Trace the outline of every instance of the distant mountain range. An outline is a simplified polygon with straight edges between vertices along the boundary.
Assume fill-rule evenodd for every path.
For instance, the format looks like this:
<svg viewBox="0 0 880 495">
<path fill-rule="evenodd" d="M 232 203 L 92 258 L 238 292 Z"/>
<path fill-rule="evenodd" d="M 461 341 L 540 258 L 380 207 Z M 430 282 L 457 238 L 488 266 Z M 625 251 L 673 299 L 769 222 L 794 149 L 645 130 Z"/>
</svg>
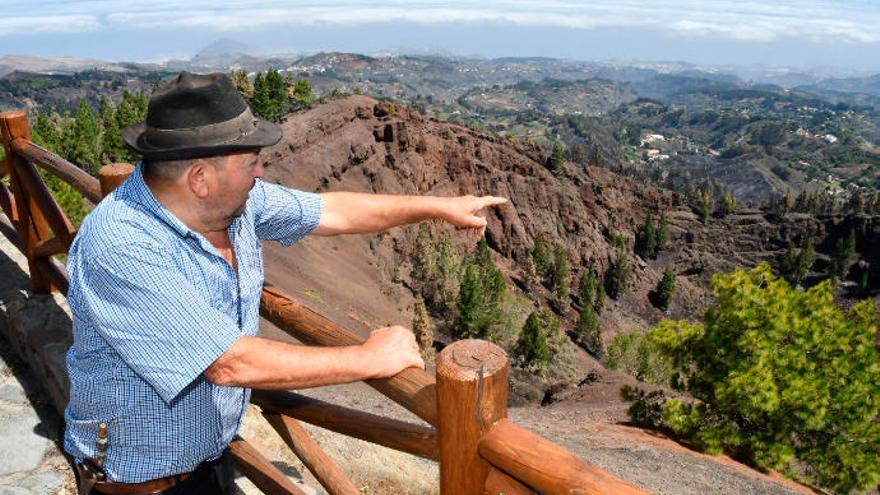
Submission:
<svg viewBox="0 0 880 495">
<path fill-rule="evenodd" d="M 401 49 L 389 50 L 377 56 L 332 53 L 303 54 L 299 53 L 268 53 L 264 50 L 233 39 L 223 38 L 210 44 L 188 59 L 172 59 L 156 63 L 125 62 L 67 57 L 39 57 L 20 55 L 6 55 L 0 59 L 0 77 L 15 71 L 45 74 L 70 74 L 92 69 L 107 71 L 146 70 L 182 70 L 203 71 L 243 69 L 249 71 L 264 71 L 269 68 L 284 69 L 297 69 L 321 67 L 323 71 L 334 68 L 335 62 L 348 57 L 361 57 L 366 60 L 379 61 L 386 67 L 399 60 L 420 59 L 436 62 L 444 61 L 461 66 L 459 71 L 478 69 L 485 73 L 487 68 L 523 71 L 527 65 L 544 76 L 569 80 L 580 78 L 605 77 L 613 80 L 634 81 L 659 74 L 671 74 L 731 81 L 737 80 L 744 85 L 759 84 L 772 84 L 787 89 L 795 88 L 828 96 L 854 94 L 880 97 L 880 74 L 847 73 L 827 68 L 812 69 L 777 67 L 703 66 L 682 62 L 604 61 L 593 62 L 536 57 L 510 57 L 491 59 L 475 57 L 459 57 L 439 50 L 414 52 Z M 509 83 L 513 81 L 501 80 L 488 83 Z M 536 80 L 536 77 L 524 77 L 520 79 Z"/>
</svg>

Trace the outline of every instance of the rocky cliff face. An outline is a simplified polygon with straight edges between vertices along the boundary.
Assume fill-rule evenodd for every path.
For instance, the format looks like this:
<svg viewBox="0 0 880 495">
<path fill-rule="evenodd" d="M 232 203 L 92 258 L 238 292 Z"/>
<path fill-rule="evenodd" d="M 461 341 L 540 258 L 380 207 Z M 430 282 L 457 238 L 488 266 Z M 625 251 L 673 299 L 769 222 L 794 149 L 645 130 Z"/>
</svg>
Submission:
<svg viewBox="0 0 880 495">
<path fill-rule="evenodd" d="M 602 313 L 600 323 L 607 339 L 617 331 L 646 327 L 667 315 L 652 306 L 647 297 L 667 268 L 677 273 L 677 296 L 670 310 L 671 317 L 696 318 L 708 301 L 707 283 L 711 274 L 774 259 L 784 251 L 788 238 L 800 242 L 808 236 L 814 238 L 819 252 L 818 269 L 838 237 L 854 227 L 868 260 L 880 266 L 877 249 L 867 249 L 880 233 L 880 220 L 870 217 L 844 218 L 793 214 L 781 217 L 757 210 L 746 210 L 703 224 L 676 193 L 623 177 L 605 169 L 565 164 L 565 178 L 557 178 L 548 170 L 546 153 L 534 146 L 423 117 L 410 109 L 358 95 L 333 100 L 289 116 L 283 124 L 285 139 L 274 147 L 264 151 L 268 180 L 317 192 L 343 190 L 398 194 L 489 194 L 510 198 L 509 205 L 490 211 L 486 237 L 499 265 L 512 283 L 523 286 L 522 260 L 540 232 L 551 245 L 562 245 L 571 263 L 573 288 L 582 269 L 590 263 L 603 273 L 611 264 L 615 255 L 610 238 L 614 232 L 625 237 L 633 270 L 631 289 L 618 301 L 610 301 L 610 310 Z M 364 277 L 356 284 L 328 284 L 315 278 L 314 284 L 322 287 L 321 300 L 354 297 L 364 303 L 355 311 L 367 316 L 364 321 L 407 321 L 411 295 L 391 280 L 406 280 L 408 255 L 415 236 L 414 228 L 402 228 L 380 235 L 324 242 L 297 256 L 277 254 L 288 265 L 300 266 L 299 273 L 311 272 L 307 264 L 321 264 L 320 251 L 345 252 L 348 262 L 364 266 Z M 645 261 L 632 254 L 636 233 L 648 215 L 666 214 L 670 225 L 670 246 L 655 260 Z M 404 311 L 404 316 L 375 308 L 379 295 L 388 298 L 385 304 Z M 323 273 L 342 283 L 352 272 L 352 267 L 342 264 L 343 273 Z M 574 306 L 559 310 L 571 326 L 576 316 Z M 531 288 L 531 298 L 540 300 L 548 295 L 543 288 Z M 437 234 L 449 226 L 432 225 Z"/>
</svg>

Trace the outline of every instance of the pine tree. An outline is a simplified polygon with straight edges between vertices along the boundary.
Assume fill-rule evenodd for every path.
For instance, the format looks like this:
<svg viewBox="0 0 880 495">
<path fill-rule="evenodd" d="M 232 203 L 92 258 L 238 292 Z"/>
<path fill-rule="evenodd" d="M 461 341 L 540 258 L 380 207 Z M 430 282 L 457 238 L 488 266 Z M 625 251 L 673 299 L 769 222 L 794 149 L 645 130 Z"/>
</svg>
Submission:
<svg viewBox="0 0 880 495">
<path fill-rule="evenodd" d="M 146 118 L 146 109 L 139 100 L 137 96 L 134 96 L 127 91 L 123 91 L 120 101 L 116 108 L 116 114 L 117 126 L 120 130 L 126 127 L 142 121 Z M 140 160 L 140 155 L 127 147 L 123 145 L 120 149 L 122 158 L 119 161 L 130 163 L 134 163 Z"/>
<path fill-rule="evenodd" d="M 618 245 L 616 260 L 614 264 L 606 275 L 606 282 L 608 294 L 615 299 L 619 299 L 626 291 L 628 287 L 631 270 L 625 249 Z"/>
<path fill-rule="evenodd" d="M 306 105 L 310 104 L 315 100 L 315 96 L 313 92 L 312 87 L 308 80 L 300 78 L 293 87 L 293 94 L 292 98 L 301 103 Z"/>
<path fill-rule="evenodd" d="M 38 167 L 38 171 L 46 185 L 75 229 L 79 227 L 86 214 L 84 206 L 84 200 L 80 193 L 67 183 L 55 175 Z M 57 124 L 42 111 L 38 111 L 34 124 L 31 130 L 31 138 L 33 142 L 54 153 L 58 153 L 61 148 L 61 137 Z"/>
<path fill-rule="evenodd" d="M 564 151 L 561 143 L 557 141 L 554 145 L 552 149 L 551 158 L 551 169 L 554 175 L 558 177 L 562 177 L 564 173 Z"/>
<path fill-rule="evenodd" d="M 282 116 L 286 114 L 289 110 L 287 93 L 284 80 L 277 70 L 271 68 L 266 72 L 265 81 L 268 105 L 268 119 L 273 122 L 278 122 Z"/>
<path fill-rule="evenodd" d="M 254 89 L 253 98 L 249 101 L 253 113 L 268 120 L 270 119 L 272 111 L 269 93 L 269 89 L 264 76 L 261 72 L 258 72 L 255 77 L 253 85 Z"/>
<path fill-rule="evenodd" d="M 433 304 L 434 300 L 436 284 L 434 282 L 438 276 L 438 256 L 428 224 L 423 222 L 419 226 L 414 252 L 412 257 L 413 261 L 413 265 L 411 273 L 411 277 L 413 285 L 422 298 L 430 304 Z"/>
<path fill-rule="evenodd" d="M 57 154 L 60 153 L 61 145 L 61 138 L 58 126 L 50 118 L 44 111 L 38 110 L 34 123 L 31 129 L 33 141 L 47 150 Z"/>
<path fill-rule="evenodd" d="M 432 306 L 436 311 L 451 317 L 454 312 L 459 294 L 461 271 L 461 260 L 449 234 L 443 234 L 437 246 L 438 257 L 437 262 L 437 276 L 433 291 L 433 301 Z"/>
<path fill-rule="evenodd" d="M 649 214 L 646 219 L 644 224 L 641 229 L 637 238 L 636 249 L 638 255 L 644 259 L 651 259 L 656 258 L 657 250 L 657 233 L 652 216 Z"/>
<path fill-rule="evenodd" d="M 797 258 L 795 276 L 793 282 L 795 286 L 801 283 L 809 272 L 815 261 L 815 255 L 814 244 L 812 238 L 808 238 L 804 247 L 800 251 Z"/>
<path fill-rule="evenodd" d="M 720 213 L 722 216 L 726 216 L 735 212 L 737 203 L 735 197 L 732 192 L 728 191 L 724 194 L 720 209 Z"/>
<path fill-rule="evenodd" d="M 415 302 L 414 315 L 412 324 L 412 328 L 422 356 L 427 362 L 434 354 L 433 341 L 434 343 L 434 330 L 423 299 L 418 295 Z"/>
<path fill-rule="evenodd" d="M 659 223 L 657 230 L 656 239 L 656 247 L 659 252 L 666 249 L 669 240 L 669 236 L 668 223 L 665 215 L 661 215 Z"/>
<path fill-rule="evenodd" d="M 856 239 L 854 230 L 850 229 L 849 234 L 844 238 L 838 238 L 836 242 L 831 262 L 829 266 L 829 271 L 828 275 L 838 280 L 844 279 L 848 274 L 852 265 L 856 260 Z"/>
<path fill-rule="evenodd" d="M 528 317 L 523 327 L 515 349 L 515 354 L 519 362 L 524 367 L 539 369 L 544 369 L 549 365 L 550 359 L 550 350 L 547 341 L 547 337 L 538 313 L 532 312 Z"/>
<path fill-rule="evenodd" d="M 531 252 L 538 275 L 543 279 L 546 275 L 551 267 L 550 251 L 545 242 L 543 234 L 539 233 L 535 238 L 534 243 L 534 247 Z"/>
<path fill-rule="evenodd" d="M 581 307 L 575 329 L 578 339 L 582 342 L 596 355 L 601 355 L 605 352 L 595 308 L 590 304 Z"/>
<path fill-rule="evenodd" d="M 781 259 L 780 264 L 780 275 L 793 285 L 797 285 L 793 280 L 796 269 L 797 259 L 793 242 L 789 240 L 787 244 L 786 250 Z"/>
<path fill-rule="evenodd" d="M 707 223 L 715 208 L 715 200 L 711 192 L 707 189 L 701 188 L 697 193 L 697 203 L 702 223 Z"/>
<path fill-rule="evenodd" d="M 103 164 L 121 162 L 125 160 L 125 146 L 122 139 L 115 108 L 102 96 L 99 105 L 99 118 L 101 130 L 101 160 Z"/>
<path fill-rule="evenodd" d="M 594 307 L 595 294 L 596 290 L 596 276 L 595 272 L 591 267 L 587 267 L 583 272 L 579 280 L 578 289 L 578 297 L 580 306 L 583 307 L 587 306 Z"/>
<path fill-rule="evenodd" d="M 79 105 L 72 129 L 72 138 L 67 141 L 67 148 L 64 153 L 67 159 L 92 175 L 96 175 L 101 162 L 100 161 L 99 124 L 86 100 L 81 100 Z"/>
<path fill-rule="evenodd" d="M 561 246 L 556 246 L 554 253 L 554 259 L 553 266 L 550 272 L 550 276 L 549 285 L 554 296 L 557 300 L 563 303 L 567 303 L 569 298 L 569 268 L 567 255 Z"/>
<path fill-rule="evenodd" d="M 808 474 L 811 483 L 842 494 L 873 489 L 880 480 L 880 386 L 880 355 L 877 351 L 878 310 L 870 299 L 854 304 L 846 312 L 835 304 L 833 282 L 824 281 L 806 290 L 797 290 L 774 276 L 766 264 L 751 270 L 715 275 L 712 281 L 713 305 L 703 313 L 702 324 L 683 321 L 663 321 L 647 335 L 659 353 L 675 364 L 677 378 L 672 384 L 695 400 L 670 399 L 659 405 L 663 424 L 701 449 L 714 453 L 726 451 L 751 459 L 762 469 L 791 470 Z"/>
<path fill-rule="evenodd" d="M 254 87 L 249 78 L 246 70 L 242 69 L 238 70 L 234 70 L 230 73 L 230 77 L 234 85 L 245 99 L 246 100 L 252 99 L 254 94 Z"/>
<path fill-rule="evenodd" d="M 597 313 L 601 314 L 602 310 L 604 309 L 607 296 L 604 280 L 607 277 L 603 274 L 602 278 L 597 276 L 596 295 L 595 302 L 595 306 Z"/>
<path fill-rule="evenodd" d="M 479 268 L 480 274 L 483 280 L 482 284 L 486 292 L 487 301 L 493 304 L 497 304 L 501 299 L 506 289 L 503 275 L 494 262 L 492 258 L 491 251 L 484 236 L 478 243 L 475 252 L 473 261 Z"/>
<path fill-rule="evenodd" d="M 524 278 L 527 284 L 536 284 L 539 280 L 537 269 L 533 256 L 531 252 L 527 252 L 524 258 L 522 269 Z"/>
<path fill-rule="evenodd" d="M 456 338 L 489 338 L 489 332 L 492 321 L 488 311 L 487 296 L 483 283 L 483 278 L 480 273 L 477 265 L 469 262 L 464 266 L 458 301 L 458 319 L 456 333 Z"/>
<path fill-rule="evenodd" d="M 675 275 L 671 270 L 666 270 L 664 273 L 655 290 L 656 300 L 657 306 L 664 311 L 668 309 L 674 295 L 676 287 L 676 280 Z"/>
</svg>

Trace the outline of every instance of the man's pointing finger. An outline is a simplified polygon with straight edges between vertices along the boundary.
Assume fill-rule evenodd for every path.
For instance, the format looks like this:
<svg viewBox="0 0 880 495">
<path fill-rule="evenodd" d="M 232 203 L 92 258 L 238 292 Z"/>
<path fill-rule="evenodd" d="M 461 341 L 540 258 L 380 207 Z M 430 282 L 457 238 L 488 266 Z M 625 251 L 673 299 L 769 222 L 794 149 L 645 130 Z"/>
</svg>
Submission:
<svg viewBox="0 0 880 495">
<path fill-rule="evenodd" d="M 489 196 L 485 196 L 482 198 L 483 202 L 483 207 L 487 207 L 499 205 L 507 203 L 509 199 L 502 197 Z"/>
</svg>

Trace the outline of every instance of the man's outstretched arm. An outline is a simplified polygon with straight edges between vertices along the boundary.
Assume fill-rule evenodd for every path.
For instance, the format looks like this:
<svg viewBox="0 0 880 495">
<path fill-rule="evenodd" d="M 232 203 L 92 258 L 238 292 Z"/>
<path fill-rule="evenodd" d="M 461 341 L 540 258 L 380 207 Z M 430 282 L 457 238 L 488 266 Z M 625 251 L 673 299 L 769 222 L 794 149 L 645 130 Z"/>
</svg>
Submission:
<svg viewBox="0 0 880 495">
<path fill-rule="evenodd" d="M 316 235 L 326 236 L 375 232 L 398 226 L 430 219 L 441 219 L 463 229 L 476 229 L 482 235 L 486 225 L 486 219 L 479 214 L 485 208 L 506 203 L 506 198 L 487 196 L 478 197 L 474 196 L 445 197 L 425 196 L 388 195 L 346 192 L 321 193 L 323 204 L 319 226 L 312 233 Z"/>
<path fill-rule="evenodd" d="M 406 328 L 394 326 L 373 331 L 367 341 L 360 345 L 340 347 L 323 347 L 298 345 L 256 337 L 241 337 L 203 372 L 210 382 L 220 385 L 265 389 L 296 389 L 344 383 L 392 376 L 409 367 L 425 368 L 413 335 Z"/>
</svg>

